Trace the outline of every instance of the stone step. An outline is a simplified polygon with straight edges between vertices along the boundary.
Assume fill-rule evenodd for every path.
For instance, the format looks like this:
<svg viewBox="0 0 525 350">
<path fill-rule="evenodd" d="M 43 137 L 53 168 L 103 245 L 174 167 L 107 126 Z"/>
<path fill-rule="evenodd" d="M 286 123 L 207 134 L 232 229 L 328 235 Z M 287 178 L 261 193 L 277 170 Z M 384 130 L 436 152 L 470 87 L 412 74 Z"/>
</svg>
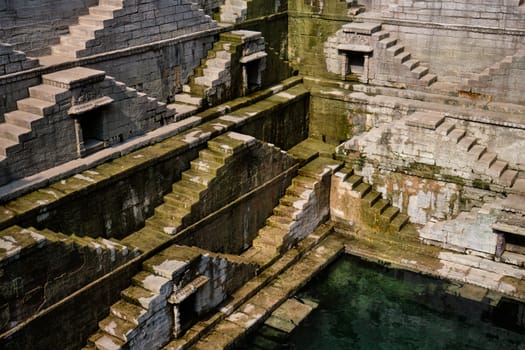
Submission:
<svg viewBox="0 0 525 350">
<path fill-rule="evenodd" d="M 508 166 L 508 162 L 500 160 L 495 160 L 490 166 L 487 171 L 487 175 L 494 177 L 500 177 L 507 168 Z"/>
<path fill-rule="evenodd" d="M 258 231 L 258 236 L 263 237 L 269 237 L 270 239 L 274 239 L 282 243 L 282 241 L 289 231 L 285 230 L 284 230 L 278 227 L 272 226 L 265 226 Z"/>
<path fill-rule="evenodd" d="M 479 166 L 485 169 L 487 169 L 495 162 L 497 158 L 497 154 L 492 152 L 484 152 L 479 159 L 477 163 Z"/>
<path fill-rule="evenodd" d="M 396 231 L 400 231 L 409 221 L 409 217 L 407 215 L 403 214 L 399 213 L 401 214 L 396 215 L 394 219 L 391 221 L 390 226 L 391 227 Z"/>
<path fill-rule="evenodd" d="M 104 26 L 104 22 L 106 22 L 113 18 L 104 16 L 96 15 L 89 14 L 89 15 L 80 16 L 78 19 L 78 23 L 82 25 L 85 25 L 98 27 L 103 28 Z"/>
<path fill-rule="evenodd" d="M 373 212 L 377 215 L 381 215 L 390 205 L 390 201 L 386 199 L 380 198 L 379 200 L 375 202 L 375 203 L 371 208 Z"/>
<path fill-rule="evenodd" d="M 84 48 L 82 47 L 75 47 L 62 44 L 58 45 L 56 45 L 51 47 L 52 55 L 58 56 L 62 56 L 70 58 L 75 58 L 80 57 L 79 52 Z"/>
<path fill-rule="evenodd" d="M 7 123 L 0 123 L 0 138 L 9 140 L 18 143 L 26 141 L 31 138 L 31 129 L 24 128 L 13 124 Z"/>
<path fill-rule="evenodd" d="M 175 95 L 175 101 L 178 103 L 185 104 L 198 107 L 202 107 L 202 103 L 203 99 L 199 97 L 193 96 L 187 93 L 181 93 Z"/>
<path fill-rule="evenodd" d="M 89 8 L 89 14 L 92 15 L 101 17 L 112 18 L 114 17 L 114 13 L 117 9 L 118 10 L 123 8 L 120 6 L 100 5 L 98 6 L 94 6 Z"/>
<path fill-rule="evenodd" d="M 266 225 L 276 227 L 286 231 L 290 231 L 296 224 L 297 226 L 297 222 L 291 218 L 287 217 L 279 216 L 272 216 L 266 219 Z"/>
<path fill-rule="evenodd" d="M 388 52 L 394 56 L 396 56 L 404 51 L 405 47 L 399 44 L 395 44 L 397 45 L 390 46 L 387 50 Z"/>
<path fill-rule="evenodd" d="M 420 63 L 420 61 L 415 59 L 410 59 L 402 63 L 405 66 L 411 71 L 418 67 Z"/>
<path fill-rule="evenodd" d="M 143 263 L 143 270 L 150 272 L 156 275 L 167 279 L 171 281 L 179 277 L 189 268 L 187 267 L 198 261 L 201 257 L 201 250 L 195 248 L 175 245 L 173 245 L 150 258 Z"/>
<path fill-rule="evenodd" d="M 218 71 L 219 72 L 223 71 L 228 68 L 229 68 L 231 64 L 231 60 L 229 59 L 225 59 L 217 57 L 213 58 L 206 61 L 206 66 Z"/>
<path fill-rule="evenodd" d="M 17 107 L 19 111 L 27 112 L 33 114 L 38 115 L 43 117 L 52 114 L 55 107 L 55 103 L 34 98 L 30 97 L 17 101 Z"/>
<path fill-rule="evenodd" d="M 318 187 L 319 186 L 319 182 L 314 180 L 313 178 L 300 175 L 298 175 L 292 179 L 292 184 L 299 187 L 303 187 L 309 189 L 314 189 Z"/>
<path fill-rule="evenodd" d="M 30 87 L 29 90 L 30 97 L 41 100 L 50 102 L 54 104 L 64 101 L 71 97 L 71 93 L 69 90 L 53 86 L 46 84 L 42 84 L 32 87 Z"/>
<path fill-rule="evenodd" d="M 299 170 L 299 175 L 306 177 L 310 177 L 318 180 L 322 180 L 325 176 L 331 174 L 336 171 L 342 166 L 342 162 L 338 161 L 328 158 L 322 157 L 318 157 L 301 168 Z"/>
<path fill-rule="evenodd" d="M 377 32 L 376 32 L 371 35 L 379 41 L 380 41 L 389 37 L 390 35 L 391 34 L 387 31 L 382 30 Z"/>
<path fill-rule="evenodd" d="M 218 152 L 208 149 L 204 149 L 200 151 L 199 152 L 199 159 L 201 159 L 206 162 L 210 162 L 218 164 L 225 164 L 226 159 L 230 156 L 229 155 L 222 152 Z"/>
<path fill-rule="evenodd" d="M 116 350 L 123 349 L 125 344 L 125 342 L 120 339 L 117 338 L 105 333 L 106 332 L 99 331 L 97 335 L 96 333 L 94 337 L 97 340 L 93 340 L 93 343 L 98 350 Z"/>
<path fill-rule="evenodd" d="M 163 197 L 164 202 L 168 204 L 175 205 L 176 205 L 182 208 L 186 208 L 187 210 L 191 210 L 192 205 L 196 202 L 197 199 L 192 195 L 188 195 L 187 193 L 175 192 L 171 192 Z"/>
<path fill-rule="evenodd" d="M 399 63 L 403 63 L 407 61 L 411 58 L 411 54 L 409 52 L 403 51 L 398 53 L 395 57 L 399 62 Z"/>
<path fill-rule="evenodd" d="M 524 195 L 525 197 L 525 179 L 517 178 L 519 179 L 516 179 L 512 187 L 512 192 L 519 195 Z"/>
<path fill-rule="evenodd" d="M 511 187 L 515 182 L 518 176 L 518 171 L 506 168 L 503 172 L 497 182 L 507 187 Z"/>
<path fill-rule="evenodd" d="M 479 160 L 481 156 L 485 153 L 487 149 L 486 147 L 481 145 L 475 144 L 468 150 L 468 155 L 475 161 Z"/>
<path fill-rule="evenodd" d="M 412 114 L 406 118 L 405 123 L 408 126 L 419 127 L 427 129 L 436 130 L 445 120 L 445 116 L 439 112 L 435 112 L 417 111 Z"/>
<path fill-rule="evenodd" d="M 99 6 L 108 6 L 119 7 L 123 7 L 123 1 L 125 0 L 99 0 Z"/>
<path fill-rule="evenodd" d="M 180 219 L 176 220 L 171 220 L 171 221 L 167 219 L 162 216 L 158 215 L 159 216 L 154 216 L 147 219 L 146 222 L 145 228 L 155 232 L 159 232 L 163 234 L 170 235 L 176 234 L 182 226 L 182 222 Z"/>
<path fill-rule="evenodd" d="M 138 325 L 145 321 L 149 316 L 147 310 L 135 304 L 132 304 L 128 302 L 123 300 L 119 300 L 114 304 L 110 308 L 110 314 L 125 321 L 135 325 Z"/>
<path fill-rule="evenodd" d="M 363 198 L 367 193 L 371 191 L 372 187 L 372 186 L 366 183 L 362 183 L 353 189 L 359 196 L 359 198 Z"/>
<path fill-rule="evenodd" d="M 438 78 L 437 75 L 433 74 L 427 74 L 420 78 L 420 80 L 426 85 L 424 86 L 429 86 L 436 82 L 437 82 Z"/>
<path fill-rule="evenodd" d="M 451 120 L 445 119 L 442 124 L 439 125 L 436 130 L 437 133 L 442 136 L 446 136 L 455 129 L 455 122 Z"/>
<path fill-rule="evenodd" d="M 169 279 L 155 274 L 149 271 L 142 271 L 133 276 L 132 280 L 133 284 L 140 287 L 150 291 L 156 294 L 166 296 L 170 295 L 173 291 L 173 282 Z M 147 265 L 145 268 L 147 269 Z"/>
<path fill-rule="evenodd" d="M 124 320 L 113 315 L 111 315 L 99 322 L 99 328 L 104 332 L 125 342 L 131 339 L 136 335 L 137 329 L 136 325 L 130 322 Z"/>
<path fill-rule="evenodd" d="M 211 173 L 200 171 L 190 168 L 182 173 L 182 179 L 188 181 L 197 183 L 202 185 L 207 186 L 215 179 L 215 175 Z"/>
<path fill-rule="evenodd" d="M 196 199 L 194 200 L 197 201 L 200 199 L 200 193 L 205 190 L 206 190 L 206 186 L 199 184 L 195 182 L 189 181 L 183 179 L 175 183 L 172 187 L 172 189 L 174 193 L 183 193 Z"/>
<path fill-rule="evenodd" d="M 392 222 L 396 216 L 400 213 L 400 209 L 394 206 L 391 205 L 383 211 L 381 215 L 383 217 L 384 217 L 387 222 Z"/>
<path fill-rule="evenodd" d="M 100 26 L 96 26 L 84 24 L 76 24 L 78 25 L 73 25 L 69 27 L 69 31 L 71 35 L 76 37 L 83 38 L 86 40 L 95 38 L 95 33 L 96 31 L 101 29 L 101 27 Z"/>
<path fill-rule="evenodd" d="M 285 191 L 285 194 L 291 196 L 300 198 L 304 200 L 309 200 L 314 190 L 299 186 L 297 186 L 292 184 L 292 185 L 288 187 Z"/>
<path fill-rule="evenodd" d="M 282 216 L 290 218 L 294 220 L 299 220 L 303 215 L 304 217 L 304 211 L 301 210 L 297 208 L 280 204 L 273 209 L 273 212 L 275 216 Z"/>
<path fill-rule="evenodd" d="M 11 124 L 24 128 L 28 129 L 32 129 L 33 123 L 43 119 L 42 116 L 35 114 L 17 110 L 15 111 L 4 114 L 5 122 Z"/>
<path fill-rule="evenodd" d="M 458 144 L 458 147 L 462 150 L 467 152 L 474 146 L 477 141 L 476 137 L 466 136 L 462 138 Z"/>
<path fill-rule="evenodd" d="M 411 68 L 411 72 L 415 75 L 417 79 L 420 79 L 429 72 L 429 69 L 427 67 L 421 66 L 417 66 L 416 68 L 412 69 Z"/>
<path fill-rule="evenodd" d="M 350 184 L 352 189 L 354 189 L 362 183 L 363 183 L 363 177 L 355 174 L 347 178 L 345 181 Z"/>
<path fill-rule="evenodd" d="M 372 207 L 373 206 L 382 198 L 381 193 L 378 192 L 374 190 L 372 190 L 366 194 L 362 199 L 363 203 L 368 207 Z"/>
<path fill-rule="evenodd" d="M 286 194 L 284 196 L 280 198 L 279 203 L 286 206 L 290 206 L 295 207 L 299 209 L 306 207 L 308 202 L 303 198 L 294 195 Z"/>
<path fill-rule="evenodd" d="M 136 286 L 130 286 L 122 291 L 121 294 L 122 299 L 127 302 L 138 306 L 152 313 L 154 312 L 167 303 L 164 297 L 159 297 L 159 295 L 140 287 Z"/>
<path fill-rule="evenodd" d="M 379 42 L 383 47 L 387 49 L 397 44 L 397 39 L 389 37 L 387 37 L 384 39 L 379 41 Z"/>
<path fill-rule="evenodd" d="M 208 149 L 220 153 L 231 155 L 245 149 L 256 142 L 256 140 L 254 137 L 234 132 L 229 132 L 213 139 L 208 141 Z"/>
<path fill-rule="evenodd" d="M 456 128 L 449 133 L 447 137 L 449 140 L 457 144 L 466 134 L 466 131 L 462 129 L 458 129 Z"/>
<path fill-rule="evenodd" d="M 46 243 L 47 239 L 42 233 L 35 229 L 26 229 L 15 225 L 1 231 L 0 232 L 0 245 L 2 248 L 0 251 L 0 265 L 2 265 L 13 259 L 17 259 L 22 255 L 29 254 L 33 249 L 41 247 Z"/>
<path fill-rule="evenodd" d="M 221 162 L 217 162 L 210 160 L 205 160 L 200 157 L 199 158 L 194 160 L 190 162 L 190 168 L 194 170 L 194 171 L 203 172 L 210 174 L 217 174 L 218 170 L 222 168 L 225 164 Z"/>
<path fill-rule="evenodd" d="M 70 35 L 66 34 L 67 35 L 62 35 L 60 38 L 60 46 L 65 46 L 74 48 L 77 50 L 82 50 L 86 48 L 87 47 L 86 43 L 86 39 L 79 36 Z"/>
<path fill-rule="evenodd" d="M 169 222 L 181 222 L 184 217 L 190 213 L 190 210 L 182 207 L 173 205 L 166 203 L 164 203 L 155 208 L 154 215 L 161 217 Z"/>
</svg>

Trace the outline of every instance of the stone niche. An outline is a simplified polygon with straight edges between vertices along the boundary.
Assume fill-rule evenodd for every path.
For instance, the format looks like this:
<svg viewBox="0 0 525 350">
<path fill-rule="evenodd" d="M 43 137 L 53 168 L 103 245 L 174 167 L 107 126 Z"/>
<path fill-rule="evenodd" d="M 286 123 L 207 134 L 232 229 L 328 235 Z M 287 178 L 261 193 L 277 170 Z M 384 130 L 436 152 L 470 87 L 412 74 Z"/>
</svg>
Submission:
<svg viewBox="0 0 525 350">
<path fill-rule="evenodd" d="M 378 25 L 369 23 L 350 23 L 342 26 L 342 29 L 336 32 L 335 36 L 330 37 L 325 44 L 325 48 L 326 62 L 328 71 L 340 75 L 342 80 L 349 80 L 356 79 L 361 82 L 368 83 L 370 76 L 370 60 L 373 56 L 374 50 L 371 34 L 378 30 Z"/>
<path fill-rule="evenodd" d="M 240 36 L 243 44 L 242 52 L 242 56 L 239 60 L 242 70 L 242 84 L 241 95 L 246 95 L 260 88 L 262 84 L 262 73 L 266 68 L 266 60 L 267 54 L 265 51 L 265 41 L 260 32 L 243 30 L 242 30 L 232 32 L 233 35 Z"/>
</svg>

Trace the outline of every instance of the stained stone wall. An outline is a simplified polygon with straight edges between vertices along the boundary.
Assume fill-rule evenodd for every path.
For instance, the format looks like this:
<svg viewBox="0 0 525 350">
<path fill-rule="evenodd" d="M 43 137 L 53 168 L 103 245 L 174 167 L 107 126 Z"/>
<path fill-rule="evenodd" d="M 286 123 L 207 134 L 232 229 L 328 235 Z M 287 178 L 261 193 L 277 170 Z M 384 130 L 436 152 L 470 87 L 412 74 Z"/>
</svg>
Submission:
<svg viewBox="0 0 525 350">
<path fill-rule="evenodd" d="M 25 52 L 26 54 L 36 56 L 50 52 L 49 46 L 57 44 L 60 36 L 68 33 L 68 26 L 75 23 L 77 17 L 88 13 L 88 7 L 96 5 L 98 0 L 44 0 L 40 1 L 22 0 L 2 0 L 0 4 L 0 41 L 12 44 L 16 49 Z"/>
</svg>

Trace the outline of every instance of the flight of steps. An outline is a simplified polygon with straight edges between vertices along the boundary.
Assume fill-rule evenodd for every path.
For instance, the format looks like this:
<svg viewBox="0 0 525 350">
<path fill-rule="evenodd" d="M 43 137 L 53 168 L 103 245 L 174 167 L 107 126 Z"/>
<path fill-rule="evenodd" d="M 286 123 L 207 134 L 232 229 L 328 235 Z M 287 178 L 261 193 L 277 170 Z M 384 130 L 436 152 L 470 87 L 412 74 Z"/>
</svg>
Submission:
<svg viewBox="0 0 525 350">
<path fill-rule="evenodd" d="M 508 187 L 512 187 L 515 183 L 518 177 L 518 171 L 509 168 L 509 162 L 499 159 L 496 153 L 488 151 L 487 147 L 482 145 L 478 144 L 476 138 L 468 135 L 466 130 L 457 126 L 454 120 L 447 118 L 440 113 L 422 112 L 416 112 L 407 119 L 405 123 L 408 127 L 423 128 L 435 131 L 438 140 L 444 144 L 452 145 L 456 149 L 454 153 L 447 153 L 449 157 L 456 154 L 465 158 L 472 162 L 472 171 L 477 174 L 489 176 L 496 183 L 502 186 Z M 443 145 L 443 150 L 448 149 Z"/>
<path fill-rule="evenodd" d="M 47 124 L 45 118 L 56 112 L 60 103 L 70 97 L 70 92 L 66 89 L 55 87 L 45 82 L 43 84 L 29 88 L 29 97 L 17 101 L 17 110 L 5 114 L 5 122 L 0 124 L 0 163 L 11 154 L 17 153 L 22 146 L 23 142 L 35 137 L 35 130 L 38 130 Z"/>
<path fill-rule="evenodd" d="M 78 17 L 78 24 L 69 26 L 69 33 L 60 37 L 60 43 L 51 47 L 52 56 L 62 56 L 72 58 L 78 58 L 90 54 L 90 50 L 85 50 L 90 47 L 99 44 L 95 39 L 96 31 L 104 28 L 104 24 L 113 19 L 116 11 L 123 9 L 123 0 L 99 0 L 99 4 L 89 8 L 89 14 Z"/>
<path fill-rule="evenodd" d="M 398 120 L 373 129 L 365 134 L 355 136 L 345 144 L 347 149 L 363 153 L 367 158 L 379 160 L 383 168 L 394 169 L 400 167 L 408 167 L 415 162 L 427 165 L 441 167 L 441 175 L 452 176 L 459 176 L 467 183 L 474 186 L 514 192 L 518 192 L 525 187 L 524 181 L 518 178 L 518 171 L 510 168 L 508 162 L 499 158 L 497 154 L 478 143 L 478 139 L 467 134 L 467 130 L 458 126 L 454 119 L 446 117 L 443 112 L 427 111 L 418 111 L 404 119 Z"/>
<path fill-rule="evenodd" d="M 142 270 L 132 277 L 131 286 L 121 291 L 121 299 L 111 306 L 107 317 L 99 322 L 99 330 L 91 336 L 85 349 L 113 350 L 120 349 L 158 349 L 168 343 L 171 338 L 180 336 L 191 324 L 187 323 L 193 316 L 193 311 L 197 314 L 214 308 L 227 297 L 227 293 L 243 284 L 245 279 L 253 278 L 256 266 L 243 261 L 237 256 L 213 253 L 196 247 L 191 247 L 172 245 L 142 263 Z M 195 311 L 182 306 L 181 303 L 202 290 L 199 300 L 193 300 Z M 233 275 L 238 281 L 225 284 L 224 279 L 233 279 Z M 185 322 L 180 318 L 187 318 Z M 208 292 L 214 297 L 209 297 Z"/>
<path fill-rule="evenodd" d="M 341 180 L 349 184 L 357 196 L 360 200 L 361 208 L 361 217 L 364 223 L 371 227 L 390 232 L 398 232 L 402 230 L 405 225 L 409 222 L 409 217 L 401 212 L 399 208 L 393 206 L 389 200 L 382 198 L 382 194 L 373 189 L 372 185 L 365 182 L 363 177 L 355 173 L 352 167 L 344 166 L 336 175 L 341 177 Z"/>
<path fill-rule="evenodd" d="M 266 219 L 266 225 L 259 230 L 256 237 L 253 241 L 252 247 L 245 251 L 242 255 L 250 260 L 255 262 L 262 266 L 269 264 L 292 246 L 304 238 L 305 234 L 313 231 L 328 215 L 324 210 L 322 202 L 323 192 L 330 190 L 328 182 L 333 172 L 340 168 L 341 162 L 326 157 L 318 157 L 299 169 L 298 176 L 292 179 L 292 183 L 286 190 L 285 194 L 279 201 L 279 205 L 274 208 L 273 215 Z"/>
<path fill-rule="evenodd" d="M 521 49 L 513 55 L 504 57 L 501 61 L 495 63 L 478 74 L 474 74 L 471 78 L 466 79 L 465 78 L 459 88 L 464 91 L 468 91 L 475 92 L 477 88 L 486 88 L 490 81 L 492 77 L 496 75 L 500 72 L 507 70 L 514 64 L 520 61 L 522 61 L 525 56 L 525 49 Z"/>
<path fill-rule="evenodd" d="M 146 220 L 146 225 L 142 230 L 137 232 L 137 238 L 140 242 L 141 231 L 155 232 L 159 235 L 172 235 L 177 233 L 183 228 L 191 224 L 197 219 L 199 215 L 194 215 L 199 203 L 206 195 L 215 178 L 222 175 L 222 168 L 235 158 L 237 154 L 251 145 L 256 140 L 252 138 L 241 139 L 231 135 L 236 133 L 227 133 L 208 141 L 208 148 L 199 151 L 199 157 L 191 162 L 191 168 L 182 173 L 182 178 L 172 186 L 172 192 L 164 196 L 164 203 L 155 208 L 155 214 Z M 199 210 L 201 217 L 210 213 L 204 214 Z"/>
<path fill-rule="evenodd" d="M 247 3 L 251 0 L 225 0 L 224 4 L 220 8 L 220 22 L 227 23 L 238 23 L 243 21 L 246 19 L 247 13 L 248 4 Z"/>
<path fill-rule="evenodd" d="M 84 349 L 114 350 L 118 349 L 137 348 L 158 349 L 170 339 L 173 331 L 173 324 L 168 321 L 173 319 L 173 309 L 169 306 L 168 301 L 182 275 L 190 265 L 199 259 L 201 253 L 191 249 L 174 245 L 142 263 L 142 270 L 133 277 L 131 286 L 121 291 L 121 299 L 111 306 L 109 316 L 99 322 L 99 330 L 88 339 L 88 344 Z"/>
<path fill-rule="evenodd" d="M 227 93 L 233 84 L 231 74 L 231 63 L 236 57 L 240 55 L 239 50 L 242 43 L 240 37 L 227 33 L 220 34 L 220 40 L 215 42 L 211 50 L 209 50 L 207 56 L 201 60 L 201 65 L 195 69 L 195 73 L 190 79 L 190 83 L 183 86 L 183 92 L 175 95 L 175 101 L 176 105 L 185 105 L 199 110 L 203 107 L 216 105 L 224 101 L 230 97 Z M 178 110 L 186 109 L 183 107 Z"/>
<path fill-rule="evenodd" d="M 385 30 L 380 27 L 378 31 L 374 32 L 371 36 L 378 41 L 379 48 L 381 49 L 391 58 L 397 63 L 401 65 L 406 72 L 408 77 L 410 77 L 419 83 L 422 87 L 428 87 L 437 81 L 437 75 L 429 73 L 429 68 L 424 65 L 418 60 L 412 57 L 411 53 L 407 51 L 403 45 L 393 35 L 393 34 Z"/>
</svg>

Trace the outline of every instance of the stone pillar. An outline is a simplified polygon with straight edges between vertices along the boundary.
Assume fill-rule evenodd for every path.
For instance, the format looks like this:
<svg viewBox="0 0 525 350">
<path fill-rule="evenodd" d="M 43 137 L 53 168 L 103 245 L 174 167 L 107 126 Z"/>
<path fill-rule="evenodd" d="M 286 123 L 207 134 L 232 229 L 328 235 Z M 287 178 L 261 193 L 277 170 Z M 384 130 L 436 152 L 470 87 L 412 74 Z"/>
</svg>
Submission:
<svg viewBox="0 0 525 350">
<path fill-rule="evenodd" d="M 78 118 L 74 118 L 74 125 L 76 141 L 77 149 L 77 153 L 78 157 L 82 157 L 84 153 L 84 148 L 85 150 L 83 139 L 82 128 L 81 126 Z"/>
<path fill-rule="evenodd" d="M 346 52 L 342 52 L 341 54 L 340 52 L 341 62 L 341 79 L 344 80 L 346 79 L 347 72 L 348 60 L 347 54 L 344 53 Z"/>
<path fill-rule="evenodd" d="M 370 55 L 366 54 L 364 56 L 364 61 L 363 74 L 361 80 L 364 83 L 368 83 L 369 79 L 369 56 Z"/>
</svg>

